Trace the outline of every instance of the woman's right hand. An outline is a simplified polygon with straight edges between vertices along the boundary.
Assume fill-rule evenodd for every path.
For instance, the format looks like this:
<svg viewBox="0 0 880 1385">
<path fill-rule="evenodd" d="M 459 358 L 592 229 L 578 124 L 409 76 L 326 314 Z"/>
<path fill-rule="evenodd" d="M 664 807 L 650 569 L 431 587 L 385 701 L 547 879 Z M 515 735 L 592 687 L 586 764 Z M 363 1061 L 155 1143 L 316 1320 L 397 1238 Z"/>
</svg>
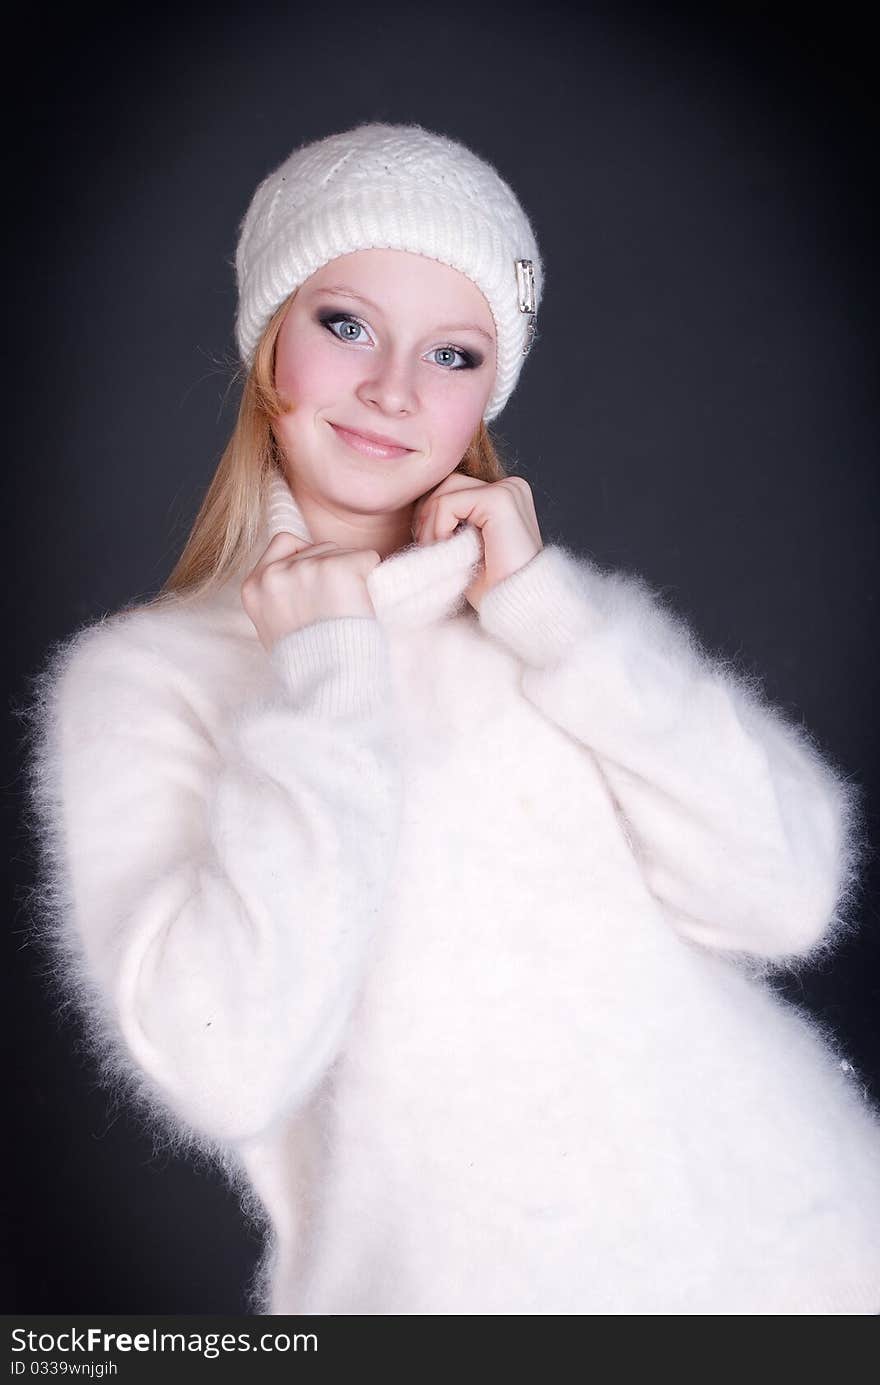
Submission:
<svg viewBox="0 0 880 1385">
<path fill-rule="evenodd" d="M 380 553 L 370 549 L 343 548 L 333 541 L 314 543 L 284 530 L 274 536 L 261 558 L 241 586 L 242 605 L 255 627 L 263 647 L 269 652 L 282 637 L 316 620 L 345 616 L 373 616 L 375 612 L 366 584 L 367 575 L 381 560 Z"/>
</svg>

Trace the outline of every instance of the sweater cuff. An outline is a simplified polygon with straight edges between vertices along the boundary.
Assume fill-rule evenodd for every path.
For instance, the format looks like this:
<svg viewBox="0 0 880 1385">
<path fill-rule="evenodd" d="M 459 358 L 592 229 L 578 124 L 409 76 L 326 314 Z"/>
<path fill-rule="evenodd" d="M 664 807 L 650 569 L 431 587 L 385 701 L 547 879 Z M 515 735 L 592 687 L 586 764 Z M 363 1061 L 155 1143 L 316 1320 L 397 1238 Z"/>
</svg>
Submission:
<svg viewBox="0 0 880 1385">
<path fill-rule="evenodd" d="M 579 638 L 597 624 L 599 616 L 589 601 L 579 576 L 578 561 L 559 544 L 544 547 L 525 565 L 490 588 L 483 597 L 478 612 L 480 624 L 487 633 L 503 642 L 526 663 L 539 667 L 558 661 Z"/>
<path fill-rule="evenodd" d="M 330 717 L 368 715 L 380 705 L 388 705 L 390 690 L 390 668 L 386 637 L 378 621 L 372 616 L 344 616 L 317 620 L 280 638 L 271 649 L 270 660 L 300 710 Z"/>
</svg>

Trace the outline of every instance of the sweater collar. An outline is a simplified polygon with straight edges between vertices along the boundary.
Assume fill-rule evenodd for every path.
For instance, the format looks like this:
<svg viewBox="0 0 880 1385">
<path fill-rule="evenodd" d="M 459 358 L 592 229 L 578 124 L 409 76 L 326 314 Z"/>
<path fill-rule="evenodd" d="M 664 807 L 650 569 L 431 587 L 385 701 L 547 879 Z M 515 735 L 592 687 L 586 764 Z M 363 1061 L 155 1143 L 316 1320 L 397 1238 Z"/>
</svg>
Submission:
<svg viewBox="0 0 880 1385">
<path fill-rule="evenodd" d="M 471 609 L 464 595 L 483 559 L 483 542 L 479 529 L 468 523 L 462 523 L 450 538 L 422 546 L 414 541 L 378 563 L 367 576 L 367 587 L 378 621 L 389 626 L 415 627 L 422 626 Z M 275 534 L 286 531 L 312 541 L 302 512 L 285 478 L 276 473 L 270 481 L 265 498 L 261 531 L 247 565 L 222 589 L 227 600 L 236 605 L 250 626 L 250 621 L 240 604 L 240 586 L 244 573 L 254 566 Z"/>
</svg>

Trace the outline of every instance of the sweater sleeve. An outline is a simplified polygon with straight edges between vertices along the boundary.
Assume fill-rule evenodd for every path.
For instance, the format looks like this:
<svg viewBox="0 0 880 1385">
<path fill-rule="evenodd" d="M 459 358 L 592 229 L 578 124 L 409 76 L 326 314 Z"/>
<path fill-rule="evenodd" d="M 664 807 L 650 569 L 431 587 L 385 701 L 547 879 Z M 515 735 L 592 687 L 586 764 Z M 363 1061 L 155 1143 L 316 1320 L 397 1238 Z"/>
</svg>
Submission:
<svg viewBox="0 0 880 1385">
<path fill-rule="evenodd" d="M 847 907 L 855 896 L 865 843 L 858 788 L 829 765 L 807 735 L 762 700 L 757 682 L 736 671 L 730 662 L 708 657 L 684 622 L 665 607 L 641 576 L 606 571 L 559 545 L 551 545 L 486 593 L 478 611 L 482 629 L 508 646 L 523 661 L 522 692 L 546 715 L 596 756 L 649 887 L 681 934 L 708 947 L 777 961 L 826 949 L 852 921 Z"/>
<path fill-rule="evenodd" d="M 330 1065 L 340 1045 L 382 902 L 398 834 L 400 778 L 390 712 L 390 672 L 384 632 L 373 617 L 342 617 L 317 621 L 281 639 L 271 651 L 272 689 L 211 730 L 199 712 L 199 690 L 146 640 L 128 639 L 122 629 L 90 628 L 44 678 L 30 789 L 43 832 L 55 954 L 61 982 L 78 993 L 116 1075 L 129 1079 L 148 1103 L 157 1101 L 196 1136 L 229 1143 L 259 1135 L 302 1102 Z"/>
</svg>

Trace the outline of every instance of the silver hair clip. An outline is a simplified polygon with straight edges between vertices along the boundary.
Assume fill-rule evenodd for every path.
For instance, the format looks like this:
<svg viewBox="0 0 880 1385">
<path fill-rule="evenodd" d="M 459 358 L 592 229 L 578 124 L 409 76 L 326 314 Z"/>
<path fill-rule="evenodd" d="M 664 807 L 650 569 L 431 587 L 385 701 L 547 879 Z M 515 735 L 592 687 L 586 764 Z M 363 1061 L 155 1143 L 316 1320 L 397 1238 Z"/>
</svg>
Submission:
<svg viewBox="0 0 880 1385">
<path fill-rule="evenodd" d="M 527 335 L 522 354 L 526 355 L 532 346 L 536 333 L 536 301 L 533 262 L 528 259 L 517 259 L 515 263 L 517 276 L 518 302 L 520 311 L 531 315 L 527 327 Z"/>
</svg>

